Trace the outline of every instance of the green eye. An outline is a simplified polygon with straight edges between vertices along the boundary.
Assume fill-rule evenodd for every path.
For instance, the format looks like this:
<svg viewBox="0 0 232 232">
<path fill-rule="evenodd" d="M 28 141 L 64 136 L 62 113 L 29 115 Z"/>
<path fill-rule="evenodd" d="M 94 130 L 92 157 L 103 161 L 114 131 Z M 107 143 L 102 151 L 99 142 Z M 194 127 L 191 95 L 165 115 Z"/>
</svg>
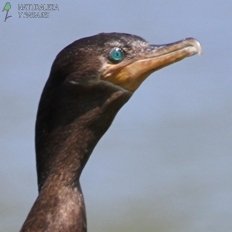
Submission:
<svg viewBox="0 0 232 232">
<path fill-rule="evenodd" d="M 124 53 L 122 49 L 117 47 L 115 48 L 113 48 L 109 54 L 109 58 L 112 62 L 117 63 L 121 62 L 124 58 Z"/>
</svg>

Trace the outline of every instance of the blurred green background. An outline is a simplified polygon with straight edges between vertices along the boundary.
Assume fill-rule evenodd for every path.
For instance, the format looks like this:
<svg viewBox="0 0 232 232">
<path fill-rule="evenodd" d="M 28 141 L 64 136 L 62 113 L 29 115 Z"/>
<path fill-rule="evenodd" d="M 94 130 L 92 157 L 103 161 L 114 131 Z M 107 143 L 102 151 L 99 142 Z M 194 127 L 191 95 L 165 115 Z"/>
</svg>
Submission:
<svg viewBox="0 0 232 232">
<path fill-rule="evenodd" d="M 19 18 L 18 3 L 24 4 L 29 2 L 12 1 L 9 15 L 13 15 L 4 22 L 5 12 L 0 12 L 0 148 L 0 231 L 9 232 L 19 230 L 37 195 L 34 143 L 34 125 L 38 103 L 42 89 L 49 74 L 51 65 L 57 53 L 66 45 L 79 38 L 102 32 L 125 32 L 140 35 L 153 44 L 167 43 L 188 37 L 195 37 L 202 43 L 203 51 L 202 56 L 195 56 L 161 70 L 150 76 L 118 114 L 112 126 L 99 143 L 84 170 L 81 180 L 86 202 L 89 231 L 100 232 L 131 232 L 149 231 L 158 232 L 225 232 L 232 231 L 232 187 L 231 183 L 232 173 L 232 77 L 231 72 L 232 42 L 232 1 L 166 0 L 131 1 L 81 0 L 69 1 L 35 1 L 30 3 L 58 3 L 59 11 L 50 12 L 49 18 L 37 19 Z M 6 2 L 1 1 L 1 8 Z"/>
</svg>

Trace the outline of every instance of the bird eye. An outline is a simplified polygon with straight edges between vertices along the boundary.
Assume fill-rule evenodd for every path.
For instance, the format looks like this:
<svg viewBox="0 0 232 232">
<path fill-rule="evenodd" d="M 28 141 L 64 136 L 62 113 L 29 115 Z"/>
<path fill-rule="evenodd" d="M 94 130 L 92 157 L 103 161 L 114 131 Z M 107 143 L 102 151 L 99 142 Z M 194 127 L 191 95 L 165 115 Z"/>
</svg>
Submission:
<svg viewBox="0 0 232 232">
<path fill-rule="evenodd" d="M 124 53 L 122 49 L 117 47 L 115 48 L 114 48 L 110 51 L 109 56 L 109 58 L 112 62 L 117 63 L 121 62 L 124 58 Z"/>
</svg>

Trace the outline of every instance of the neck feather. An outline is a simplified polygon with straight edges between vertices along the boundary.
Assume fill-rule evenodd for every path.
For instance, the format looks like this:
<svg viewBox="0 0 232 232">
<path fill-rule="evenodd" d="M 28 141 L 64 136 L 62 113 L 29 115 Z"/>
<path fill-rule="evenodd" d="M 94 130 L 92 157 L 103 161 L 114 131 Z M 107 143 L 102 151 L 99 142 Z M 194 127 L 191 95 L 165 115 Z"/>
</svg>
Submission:
<svg viewBox="0 0 232 232">
<path fill-rule="evenodd" d="M 91 96 L 88 91 L 84 93 L 71 95 L 66 92 L 59 92 L 59 98 L 56 94 L 52 96 L 45 91 L 42 95 L 37 117 L 36 130 L 36 152 L 39 195 L 26 220 L 21 231 L 67 231 L 86 232 L 86 221 L 84 200 L 79 181 L 81 173 L 92 151 L 99 140 L 108 128 L 113 120 L 116 114 L 123 104 L 129 99 L 130 95 L 124 91 L 120 90 L 110 89 L 107 95 L 103 95 L 99 94 L 99 89 L 91 89 Z M 102 94 L 107 91 L 101 91 Z"/>
</svg>

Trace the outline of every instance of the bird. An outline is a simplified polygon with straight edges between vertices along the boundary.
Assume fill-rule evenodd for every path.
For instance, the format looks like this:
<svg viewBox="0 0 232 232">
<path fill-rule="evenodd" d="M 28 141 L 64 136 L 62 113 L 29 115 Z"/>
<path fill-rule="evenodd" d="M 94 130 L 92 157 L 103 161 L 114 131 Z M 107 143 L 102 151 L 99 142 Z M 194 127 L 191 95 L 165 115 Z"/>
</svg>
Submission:
<svg viewBox="0 0 232 232">
<path fill-rule="evenodd" d="M 58 53 L 52 65 L 50 74 L 43 90 L 38 107 L 35 130 L 36 161 L 38 184 L 38 195 L 20 231 L 25 232 L 87 232 L 85 203 L 79 179 L 82 171 L 88 160 L 95 146 L 110 126 L 120 108 L 124 105 L 147 77 L 152 73 L 164 67 L 188 57 L 201 53 L 201 46 L 198 40 L 190 37 L 173 43 L 157 45 L 149 43 L 140 36 L 124 33 L 111 32 L 113 33 L 101 33 L 74 41 Z"/>
</svg>

